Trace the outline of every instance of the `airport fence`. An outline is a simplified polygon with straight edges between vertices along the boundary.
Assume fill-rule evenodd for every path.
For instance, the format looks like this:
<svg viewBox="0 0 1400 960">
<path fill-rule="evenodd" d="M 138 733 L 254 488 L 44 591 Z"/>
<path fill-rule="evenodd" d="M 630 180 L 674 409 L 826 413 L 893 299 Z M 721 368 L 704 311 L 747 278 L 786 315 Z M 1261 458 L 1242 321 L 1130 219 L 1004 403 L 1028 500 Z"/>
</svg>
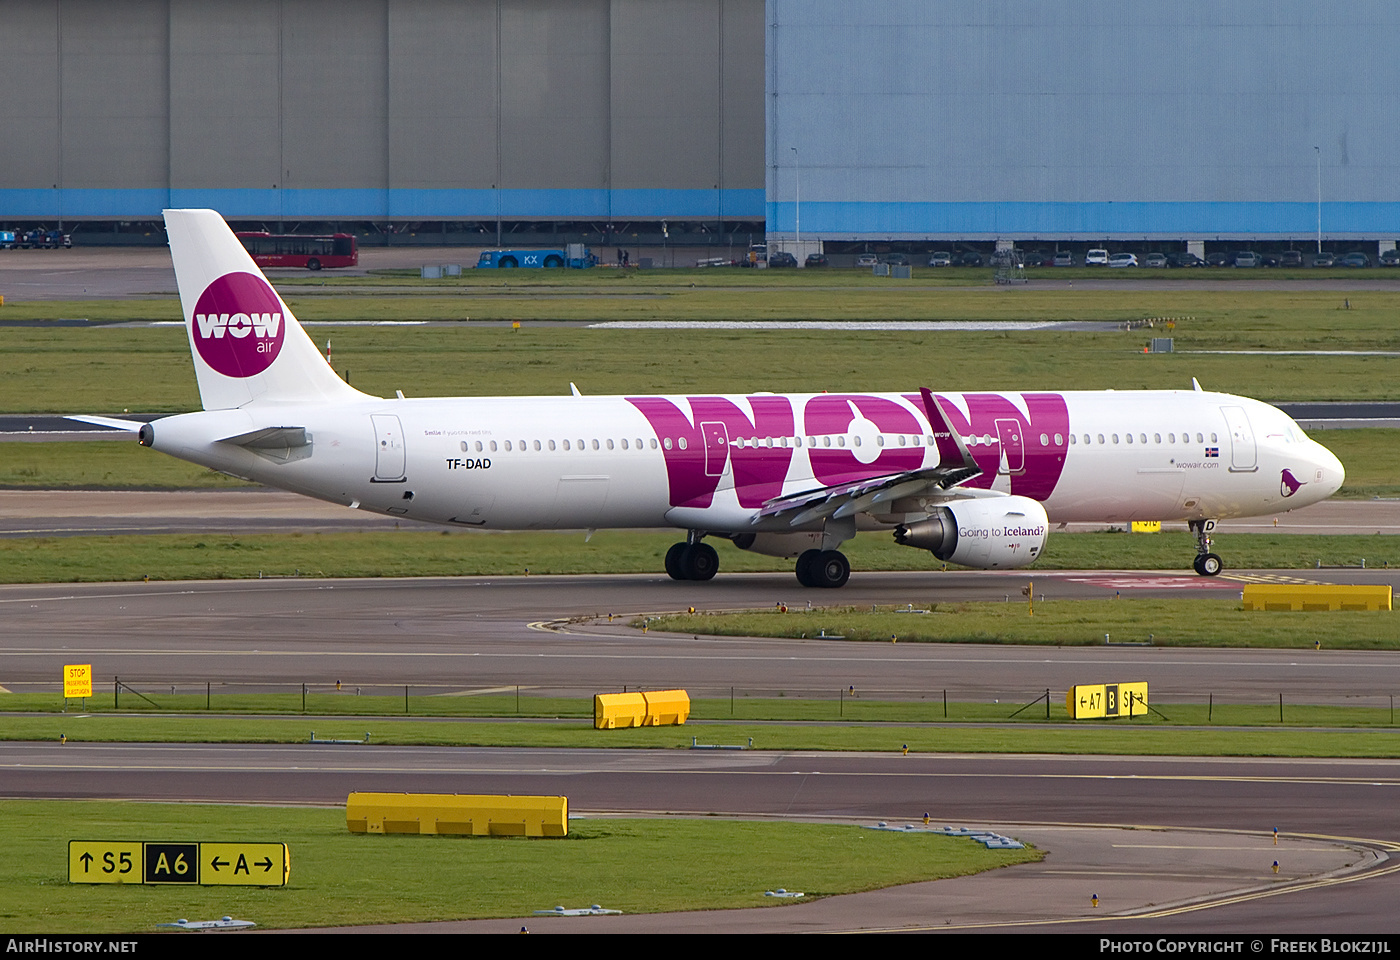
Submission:
<svg viewBox="0 0 1400 960">
<path fill-rule="evenodd" d="M 0 712 L 91 712 L 131 714 L 206 714 L 286 716 L 592 720 L 594 694 L 664 689 L 667 685 L 631 684 L 601 688 L 521 684 L 388 683 L 358 680 L 316 681 L 249 681 L 174 679 L 145 676 L 95 681 L 92 698 L 64 700 L 62 685 L 50 682 L 6 683 L 10 695 L 0 699 Z M 892 686 L 825 688 L 821 687 L 689 686 L 693 721 L 742 721 L 916 723 L 1068 723 L 1065 689 L 1000 689 L 982 684 L 933 690 Z M 1295 683 L 1281 689 L 1175 691 L 1166 695 L 1150 695 L 1146 712 L 1122 721 L 1137 723 L 1189 725 L 1294 725 L 1396 727 L 1396 694 L 1383 690 L 1339 694 L 1333 689 L 1314 689 Z"/>
</svg>

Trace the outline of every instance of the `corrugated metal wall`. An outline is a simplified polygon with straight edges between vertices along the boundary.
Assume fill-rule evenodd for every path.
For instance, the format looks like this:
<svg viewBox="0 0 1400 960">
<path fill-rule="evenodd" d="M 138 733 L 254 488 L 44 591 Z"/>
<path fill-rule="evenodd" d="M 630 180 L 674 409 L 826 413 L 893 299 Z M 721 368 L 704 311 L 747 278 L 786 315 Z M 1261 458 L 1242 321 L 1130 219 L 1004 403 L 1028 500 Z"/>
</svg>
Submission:
<svg viewBox="0 0 1400 960">
<path fill-rule="evenodd" d="M 1319 3 L 1302 0 L 1232 0 L 1228 3 L 1107 3 L 1084 0 L 886 0 L 874 5 L 837 0 L 768 0 L 768 235 L 790 236 L 796 225 L 799 185 L 803 237 L 1183 237 L 1312 236 L 1316 228 L 1319 159 L 1324 229 L 1328 236 L 1393 237 L 1400 232 L 1400 131 L 1395 103 L 1400 87 L 1400 10 L 1384 0 Z"/>
<path fill-rule="evenodd" d="M 236 218 L 385 219 L 756 219 L 762 217 L 762 0 L 122 0 L 0 0 L 0 59 L 11 79 L 0 93 L 0 218 L 148 218 L 167 206 L 212 206 Z"/>
</svg>

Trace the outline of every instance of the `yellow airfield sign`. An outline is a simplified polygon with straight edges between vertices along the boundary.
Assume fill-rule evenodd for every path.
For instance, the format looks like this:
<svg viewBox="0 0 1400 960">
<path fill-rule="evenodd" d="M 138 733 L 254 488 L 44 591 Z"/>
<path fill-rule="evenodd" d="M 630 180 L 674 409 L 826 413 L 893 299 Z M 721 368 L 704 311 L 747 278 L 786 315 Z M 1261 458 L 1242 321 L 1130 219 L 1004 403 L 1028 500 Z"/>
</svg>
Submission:
<svg viewBox="0 0 1400 960">
<path fill-rule="evenodd" d="M 286 884 L 289 872 L 289 853 L 286 845 L 279 843 L 200 843 L 201 883 L 205 885 L 234 885 L 279 886 Z"/>
<path fill-rule="evenodd" d="M 71 883 L 139 884 L 143 882 L 144 874 L 143 844 L 138 841 L 75 841 L 69 842 L 69 879 Z"/>
<path fill-rule="evenodd" d="M 289 877 L 289 851 L 286 844 L 262 842 L 164 842 L 71 840 L 68 854 L 70 883 L 284 886 Z"/>
<path fill-rule="evenodd" d="M 90 663 L 80 665 L 65 665 L 64 670 L 64 695 L 65 699 L 91 698 L 92 694 L 92 669 Z"/>
<path fill-rule="evenodd" d="M 1131 682 L 1129 683 L 1077 685 L 1069 688 L 1066 697 L 1067 711 L 1072 719 L 1108 718 L 1142 716 L 1147 712 L 1148 686 L 1146 682 Z"/>
</svg>

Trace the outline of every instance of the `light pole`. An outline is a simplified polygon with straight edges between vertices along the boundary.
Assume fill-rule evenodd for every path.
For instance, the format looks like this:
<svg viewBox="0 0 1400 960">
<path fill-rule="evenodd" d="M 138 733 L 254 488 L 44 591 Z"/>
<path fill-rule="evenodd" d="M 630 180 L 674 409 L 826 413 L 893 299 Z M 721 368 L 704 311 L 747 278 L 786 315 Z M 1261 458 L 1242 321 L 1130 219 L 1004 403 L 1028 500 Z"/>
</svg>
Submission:
<svg viewBox="0 0 1400 960">
<path fill-rule="evenodd" d="M 1322 200 L 1321 177 L 1320 146 L 1314 146 L 1316 156 L 1317 174 L 1316 184 L 1317 206 L 1317 253 L 1321 255 L 1322 249 Z"/>
<path fill-rule="evenodd" d="M 797 148 L 794 145 L 791 149 L 794 155 L 795 189 L 795 237 L 799 255 L 801 251 L 800 224 L 800 156 Z"/>
</svg>

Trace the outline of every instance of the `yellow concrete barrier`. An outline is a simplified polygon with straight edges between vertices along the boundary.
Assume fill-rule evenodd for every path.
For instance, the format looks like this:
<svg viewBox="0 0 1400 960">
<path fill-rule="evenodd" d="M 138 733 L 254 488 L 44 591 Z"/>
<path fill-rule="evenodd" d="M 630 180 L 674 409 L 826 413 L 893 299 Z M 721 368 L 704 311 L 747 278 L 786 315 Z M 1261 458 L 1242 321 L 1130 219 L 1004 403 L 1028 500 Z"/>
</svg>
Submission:
<svg viewBox="0 0 1400 960">
<path fill-rule="evenodd" d="M 647 710 L 645 697 L 640 693 L 626 693 L 624 694 L 599 694 L 594 697 L 595 729 L 610 729 L 642 726 Z"/>
<path fill-rule="evenodd" d="M 666 690 L 666 691 L 643 692 L 647 705 L 647 713 L 644 722 L 648 725 L 682 725 L 687 721 L 690 708 L 690 701 L 686 690 Z"/>
<path fill-rule="evenodd" d="M 346 812 L 347 827 L 353 833 L 495 836 L 562 837 L 567 835 L 567 798 L 562 796 L 537 796 L 353 793 L 347 797 Z"/>
<path fill-rule="evenodd" d="M 595 729 L 611 729 L 646 726 L 667 725 L 681 725 L 687 721 L 690 708 L 690 701 L 686 690 L 659 691 L 616 694 L 596 694 L 594 700 Z"/>
<path fill-rule="evenodd" d="M 1273 611 L 1385 610 L 1392 610 L 1392 588 L 1388 585 L 1269 584 L 1247 584 L 1243 591 L 1243 602 L 1245 610 Z"/>
</svg>

